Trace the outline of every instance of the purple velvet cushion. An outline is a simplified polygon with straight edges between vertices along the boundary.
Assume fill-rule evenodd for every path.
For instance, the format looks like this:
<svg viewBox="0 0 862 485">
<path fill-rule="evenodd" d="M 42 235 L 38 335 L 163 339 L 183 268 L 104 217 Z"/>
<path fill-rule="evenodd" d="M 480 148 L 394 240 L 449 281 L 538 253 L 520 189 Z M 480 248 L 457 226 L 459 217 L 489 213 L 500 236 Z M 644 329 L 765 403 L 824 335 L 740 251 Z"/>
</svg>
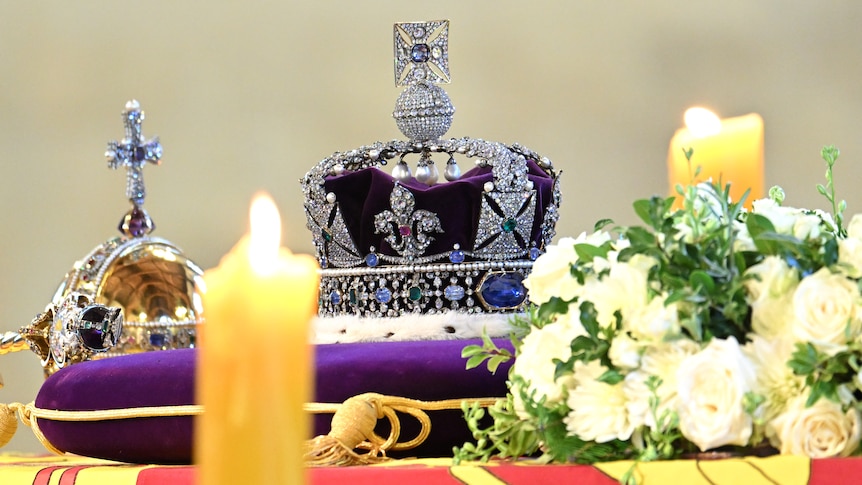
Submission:
<svg viewBox="0 0 862 485">
<path fill-rule="evenodd" d="M 62 369 L 47 379 L 39 391 L 35 403 L 38 408 L 77 411 L 159 406 L 186 405 L 194 403 L 194 373 L 195 353 L 193 349 L 175 350 L 143 353 L 81 363 Z M 136 463 L 188 463 L 191 459 L 193 417 L 158 417 L 86 422 L 74 422 L 39 420 L 39 425 L 48 441 L 61 450 L 81 455 Z"/>
<path fill-rule="evenodd" d="M 315 401 L 338 403 L 358 394 L 374 392 L 423 400 L 503 396 L 507 390 L 505 384 L 508 368 L 505 364 L 493 376 L 483 367 L 466 372 L 460 353 L 462 347 L 479 342 L 475 340 L 444 341 L 385 342 L 323 345 L 316 348 L 317 377 Z M 194 404 L 195 351 L 191 348 L 123 356 L 78 364 L 60 370 L 45 381 L 36 399 L 36 406 L 43 409 L 92 410 Z M 87 456 L 137 463 L 186 463 L 191 462 L 193 417 L 138 418 L 90 422 L 75 422 L 39 420 L 39 426 L 48 440 L 61 450 Z M 432 431 L 427 441 L 418 448 L 404 454 L 412 456 L 450 456 L 452 447 L 471 439 L 460 411 L 438 411 L 431 413 Z M 331 414 L 315 417 L 315 435 L 328 433 Z M 418 425 L 408 417 L 403 421 L 402 438 L 411 438 L 418 432 Z M 386 422 L 382 421 L 377 433 L 385 433 Z M 511 348 L 508 341 L 500 340 L 496 344 Z"/>
</svg>

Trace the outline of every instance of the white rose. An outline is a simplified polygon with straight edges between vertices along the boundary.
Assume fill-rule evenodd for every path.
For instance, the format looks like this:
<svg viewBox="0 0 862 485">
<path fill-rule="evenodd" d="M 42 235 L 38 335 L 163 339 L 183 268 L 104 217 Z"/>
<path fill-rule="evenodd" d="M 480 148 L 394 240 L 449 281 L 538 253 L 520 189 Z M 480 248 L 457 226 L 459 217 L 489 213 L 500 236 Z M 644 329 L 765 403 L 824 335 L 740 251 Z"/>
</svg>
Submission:
<svg viewBox="0 0 862 485">
<path fill-rule="evenodd" d="M 626 441 L 631 437 L 635 427 L 628 417 L 622 383 L 612 385 L 595 380 L 606 370 L 596 360 L 584 365 L 577 365 L 575 371 L 576 387 L 568 392 L 567 405 L 571 410 L 563 420 L 570 435 L 574 435 L 583 440 L 603 443 L 617 439 Z"/>
<path fill-rule="evenodd" d="M 858 278 L 862 277 L 862 240 L 850 237 L 838 240 L 838 246 L 839 256 L 838 260 L 846 274 L 852 278 Z"/>
<path fill-rule="evenodd" d="M 615 367 L 628 370 L 637 368 L 640 364 L 641 345 L 626 334 L 617 334 L 614 338 L 608 351 L 608 356 Z"/>
<path fill-rule="evenodd" d="M 759 263 L 750 267 L 745 273 L 745 285 L 753 302 L 768 298 L 775 298 L 790 293 L 799 281 L 796 271 L 787 264 L 784 259 L 770 254 Z"/>
<path fill-rule="evenodd" d="M 561 376 L 559 380 L 555 380 L 556 365 L 553 360 L 567 361 L 571 356 L 571 343 L 578 335 L 587 335 L 583 328 L 578 322 L 564 321 L 559 321 L 548 324 L 541 328 L 535 328 L 528 334 L 523 339 L 520 351 L 513 365 L 513 375 L 519 376 L 527 382 L 527 395 L 533 395 L 534 400 L 538 401 L 543 397 L 547 398 L 547 404 L 554 404 L 562 401 L 565 390 L 573 385 L 574 381 L 571 375 Z"/>
<path fill-rule="evenodd" d="M 591 234 L 582 233 L 576 238 L 561 238 L 557 244 L 548 246 L 545 253 L 535 260 L 530 273 L 524 281 L 524 285 L 528 290 L 528 296 L 531 302 L 539 305 L 548 301 L 553 297 L 557 297 L 567 301 L 572 299 L 580 293 L 581 285 L 571 276 L 570 269 L 571 265 L 579 260 L 574 245 L 582 243 L 599 246 L 610 240 L 610 233 L 599 231 Z"/>
<path fill-rule="evenodd" d="M 803 395 L 796 398 L 788 404 L 786 411 L 767 424 L 767 435 L 772 443 L 783 454 L 790 454 L 806 456 L 812 458 L 825 458 L 850 455 L 858 446 L 860 441 L 860 419 L 859 412 L 853 408 L 843 412 L 840 404 L 824 398 L 819 399 L 811 408 L 804 405 L 808 397 Z"/>
<path fill-rule="evenodd" d="M 794 225 L 797 219 L 802 213 L 799 209 L 790 207 L 781 206 L 772 199 L 759 199 L 752 202 L 752 212 L 768 218 L 774 226 L 777 233 L 790 235 L 793 234 Z"/>
<path fill-rule="evenodd" d="M 822 232 L 821 224 L 822 222 L 821 218 L 817 215 L 813 214 L 806 214 L 802 213 L 794 222 L 792 234 L 797 238 L 803 240 L 811 238 L 817 238 Z"/>
<path fill-rule="evenodd" d="M 677 371 L 679 427 L 684 437 L 696 445 L 703 451 L 725 445 L 747 445 L 752 433 L 752 418 L 743 410 L 743 399 L 745 394 L 753 389 L 755 382 L 753 365 L 743 354 L 735 338 L 723 340 L 714 338 L 704 350 L 685 359 Z"/>
<path fill-rule="evenodd" d="M 793 296 L 793 308 L 795 316 L 792 326 L 793 335 L 799 340 L 812 342 L 828 350 L 840 350 L 848 341 L 848 333 L 851 340 L 858 336 L 862 327 L 858 306 L 860 298 L 859 290 L 856 284 L 841 274 L 833 274 L 825 267 L 815 273 L 802 279 Z"/>
<path fill-rule="evenodd" d="M 788 265 L 783 259 L 776 256 L 767 256 L 763 261 L 749 268 L 745 274 L 745 285 L 749 295 L 749 299 L 752 309 L 752 330 L 757 334 L 769 338 L 786 334 L 794 317 L 792 302 L 793 294 L 799 280 L 797 272 Z"/>
<path fill-rule="evenodd" d="M 557 244 L 548 246 L 545 253 L 535 260 L 531 272 L 524 281 L 524 285 L 528 290 L 528 296 L 531 302 L 539 305 L 548 301 L 553 297 L 558 297 L 568 301 L 575 297 L 580 286 L 575 278 L 571 277 L 570 268 L 571 264 L 577 261 L 577 255 L 574 248 L 575 240 L 571 238 L 562 238 Z"/>
<path fill-rule="evenodd" d="M 666 295 L 661 295 L 653 298 L 647 305 L 636 308 L 624 315 L 623 328 L 631 332 L 633 336 L 639 340 L 650 342 L 659 342 L 679 334 L 680 327 L 676 302 L 665 306 Z"/>
<path fill-rule="evenodd" d="M 614 313 L 620 311 L 624 319 L 647 304 L 648 291 L 647 279 L 650 268 L 658 263 L 655 259 L 644 255 L 636 255 L 626 262 L 619 262 L 611 264 L 610 273 L 600 280 L 597 279 L 586 283 L 581 298 L 593 303 L 597 312 L 597 319 L 603 327 L 611 326 L 615 321 Z"/>
</svg>

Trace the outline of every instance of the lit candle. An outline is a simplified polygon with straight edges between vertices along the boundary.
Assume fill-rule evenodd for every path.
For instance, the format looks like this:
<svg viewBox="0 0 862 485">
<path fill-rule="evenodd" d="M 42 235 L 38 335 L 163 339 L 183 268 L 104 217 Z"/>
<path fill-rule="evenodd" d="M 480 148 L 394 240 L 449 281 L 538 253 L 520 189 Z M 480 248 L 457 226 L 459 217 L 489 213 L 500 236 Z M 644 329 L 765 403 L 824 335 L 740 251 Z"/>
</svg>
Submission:
<svg viewBox="0 0 862 485">
<path fill-rule="evenodd" d="M 730 192 L 732 201 L 739 201 L 746 190 L 751 189 L 745 205 L 750 208 L 753 200 L 764 197 L 763 135 L 764 127 L 762 118 L 755 113 L 722 120 L 704 108 L 691 108 L 685 114 L 686 128 L 679 129 L 671 139 L 668 160 L 669 178 L 671 194 L 676 195 L 675 186 L 679 184 L 686 186 L 712 179 L 714 183 L 731 184 Z M 684 151 L 692 148 L 693 152 L 690 165 L 686 157 Z M 695 177 L 695 170 L 701 168 L 700 173 Z"/>
<path fill-rule="evenodd" d="M 306 482 L 303 461 L 303 442 L 310 437 L 310 418 L 301 408 L 310 399 L 313 378 L 311 347 L 308 343 L 309 323 L 317 308 L 318 280 L 318 265 L 310 255 L 294 255 L 280 246 L 281 224 L 275 203 L 267 195 L 258 195 L 253 202 L 250 210 L 251 234 L 245 237 L 221 260 L 220 265 L 204 274 L 203 300 L 205 324 L 200 336 L 197 381 L 198 400 L 204 407 L 204 413 L 196 423 L 195 452 L 200 484 L 300 484 Z"/>
</svg>

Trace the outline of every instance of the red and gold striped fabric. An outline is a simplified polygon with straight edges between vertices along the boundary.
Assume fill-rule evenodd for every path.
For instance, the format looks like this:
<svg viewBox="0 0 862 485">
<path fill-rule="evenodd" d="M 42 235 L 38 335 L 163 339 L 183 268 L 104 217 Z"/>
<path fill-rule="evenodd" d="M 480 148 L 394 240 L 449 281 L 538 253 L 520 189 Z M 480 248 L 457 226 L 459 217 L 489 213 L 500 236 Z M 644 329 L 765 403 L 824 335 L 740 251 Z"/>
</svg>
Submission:
<svg viewBox="0 0 862 485">
<path fill-rule="evenodd" d="M 515 463 L 505 462 L 453 466 L 450 459 L 401 460 L 382 465 L 344 468 L 318 468 L 310 470 L 310 482 L 315 485 L 399 485 L 407 482 L 413 485 L 537 485 L 567 483 L 583 485 L 614 485 L 632 466 L 639 483 L 682 483 L 696 485 L 726 484 L 815 485 L 855 483 L 862 474 L 862 458 L 812 460 L 800 457 L 776 456 L 768 458 L 736 458 L 721 460 L 686 460 L 634 464 L 626 461 L 587 466 L 567 465 L 539 465 L 528 461 Z M 0 456 L 0 485 L 195 485 L 195 466 L 168 466 L 136 465 L 72 456 L 36 456 L 5 454 Z"/>
</svg>

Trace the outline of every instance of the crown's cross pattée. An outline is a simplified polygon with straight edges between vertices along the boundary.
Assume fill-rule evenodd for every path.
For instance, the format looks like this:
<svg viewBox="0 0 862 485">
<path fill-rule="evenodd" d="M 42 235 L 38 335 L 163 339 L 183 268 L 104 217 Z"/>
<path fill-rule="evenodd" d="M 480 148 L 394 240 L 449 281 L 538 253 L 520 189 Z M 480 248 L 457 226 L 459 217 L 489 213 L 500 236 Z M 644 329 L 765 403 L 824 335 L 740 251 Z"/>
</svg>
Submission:
<svg viewBox="0 0 862 485">
<path fill-rule="evenodd" d="M 124 166 L 127 170 L 126 196 L 133 205 L 132 209 L 124 218 L 120 225 L 120 231 L 129 236 L 136 237 L 142 236 L 150 232 L 154 227 L 152 221 L 142 206 L 146 195 L 143 173 L 143 168 L 146 163 L 160 164 L 163 150 L 157 136 L 147 140 L 142 133 L 142 123 L 145 118 L 145 114 L 136 99 L 126 103 L 125 108 L 122 113 L 125 127 L 125 137 L 120 141 L 109 141 L 105 155 L 109 168 L 116 169 Z"/>
</svg>

